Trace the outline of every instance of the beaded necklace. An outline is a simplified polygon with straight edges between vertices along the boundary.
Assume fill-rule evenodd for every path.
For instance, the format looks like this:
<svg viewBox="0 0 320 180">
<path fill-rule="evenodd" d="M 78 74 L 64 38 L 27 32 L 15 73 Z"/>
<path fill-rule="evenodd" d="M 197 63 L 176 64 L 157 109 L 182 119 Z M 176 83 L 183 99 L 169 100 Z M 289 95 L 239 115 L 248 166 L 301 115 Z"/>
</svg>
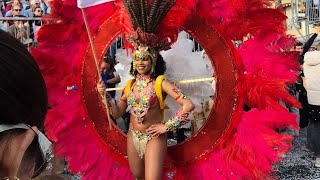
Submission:
<svg viewBox="0 0 320 180">
<path fill-rule="evenodd" d="M 152 80 L 151 75 L 142 75 L 138 74 L 136 78 L 136 82 L 138 83 L 136 83 L 139 94 L 141 92 L 143 88 L 147 87 L 149 82 Z"/>
</svg>

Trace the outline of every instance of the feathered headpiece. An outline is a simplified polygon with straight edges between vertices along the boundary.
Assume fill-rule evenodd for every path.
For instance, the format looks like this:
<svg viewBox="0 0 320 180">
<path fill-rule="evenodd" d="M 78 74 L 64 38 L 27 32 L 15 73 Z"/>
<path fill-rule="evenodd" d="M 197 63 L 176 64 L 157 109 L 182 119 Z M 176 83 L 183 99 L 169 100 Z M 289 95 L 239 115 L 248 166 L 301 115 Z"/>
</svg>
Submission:
<svg viewBox="0 0 320 180">
<path fill-rule="evenodd" d="M 137 43 L 133 45 L 140 45 L 147 46 L 154 49 L 158 51 L 168 49 L 170 44 L 167 37 L 160 37 L 156 35 L 156 31 L 161 21 L 167 14 L 176 1 L 174 0 L 166 1 L 168 0 L 153 0 L 149 6 L 148 4 L 148 0 L 140 0 L 136 1 L 130 0 L 124 0 L 123 3 L 127 10 L 133 26 L 133 30 L 137 31 L 128 36 L 128 40 L 132 43 Z"/>
<path fill-rule="evenodd" d="M 170 10 L 175 4 L 177 0 L 154 0 L 150 1 L 146 0 L 123 0 L 123 4 L 127 12 L 132 24 L 133 31 L 131 32 L 129 31 L 126 38 L 131 44 L 134 50 L 132 57 L 133 62 L 132 75 L 135 71 L 135 59 L 138 58 L 143 59 L 150 58 L 152 62 L 152 66 L 151 73 L 153 73 L 155 68 L 157 56 L 160 51 L 170 49 L 171 43 L 175 42 L 178 32 L 178 28 L 170 34 L 162 34 L 157 31 L 159 26 L 161 22 L 166 16 Z M 170 36 L 175 38 L 172 42 Z M 124 28 L 127 29 L 132 29 L 130 28 Z"/>
</svg>

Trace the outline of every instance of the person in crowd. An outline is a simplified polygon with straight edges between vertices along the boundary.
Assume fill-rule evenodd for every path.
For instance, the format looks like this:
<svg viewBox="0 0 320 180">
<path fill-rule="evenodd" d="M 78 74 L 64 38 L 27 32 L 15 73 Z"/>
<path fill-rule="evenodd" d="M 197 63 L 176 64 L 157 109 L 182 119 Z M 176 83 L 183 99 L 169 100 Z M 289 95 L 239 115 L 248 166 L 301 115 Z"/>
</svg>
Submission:
<svg viewBox="0 0 320 180">
<path fill-rule="evenodd" d="M 28 17 L 28 14 L 26 10 L 24 10 L 23 6 L 20 0 L 13 0 L 12 4 L 9 4 L 6 8 L 6 12 L 5 17 L 14 17 L 13 15 L 14 13 L 13 6 L 20 6 L 20 8 L 19 12 L 21 16 L 18 17 Z"/>
<path fill-rule="evenodd" d="M 2 0 L 0 0 L 0 9 L 2 17 L 4 17 L 6 12 L 5 10 L 4 3 Z"/>
<path fill-rule="evenodd" d="M 119 74 L 117 73 L 115 69 L 114 70 L 115 61 L 112 57 L 108 56 L 104 57 L 103 61 L 101 64 L 101 73 L 102 79 L 104 83 L 104 85 L 108 88 L 115 88 L 116 84 L 120 83 L 121 81 Z M 109 95 L 113 98 L 115 98 L 115 91 L 108 91 Z"/>
<path fill-rule="evenodd" d="M 39 6 L 40 6 L 40 1 L 41 0 L 31 0 L 30 3 L 30 8 L 26 10 L 28 14 L 28 17 L 34 17 L 35 13 L 33 12 L 35 12 L 35 8 Z M 43 13 L 43 10 L 41 8 L 41 6 L 40 9 L 42 10 Z"/>
<path fill-rule="evenodd" d="M 0 179 L 9 180 L 16 180 L 18 175 L 19 177 L 32 173 L 29 177 L 23 179 L 29 179 L 36 174 L 39 174 L 45 162 L 43 155 L 39 149 L 42 149 L 37 140 L 44 136 L 38 131 L 43 129 L 43 124 L 48 108 L 48 100 L 46 88 L 44 80 L 36 63 L 31 55 L 25 47 L 15 38 L 6 32 L 0 30 L 0 73 L 2 74 L 0 77 L 0 160 Z M 23 163 L 28 166 L 21 167 L 22 159 L 28 161 Z M 23 156 L 27 153 L 27 157 Z M 30 168 L 34 170 L 32 172 Z"/>
<path fill-rule="evenodd" d="M 41 5 L 37 5 L 33 6 L 33 15 L 31 16 L 36 17 L 42 17 L 43 13 L 43 11 L 40 6 Z M 41 26 L 42 25 L 41 20 L 38 20 L 34 21 L 37 26 Z"/>
<path fill-rule="evenodd" d="M 7 3 L 8 3 L 7 0 L 2 0 L 4 9 L 6 9 Z"/>
<path fill-rule="evenodd" d="M 12 25 L 8 27 L 8 31 L 10 34 L 21 42 L 25 44 L 25 43 L 28 38 L 28 34 L 27 30 L 28 31 L 27 27 L 22 24 L 22 21 L 14 21 L 14 25 L 13 23 Z"/>
<path fill-rule="evenodd" d="M 29 24 L 27 21 L 23 21 L 12 20 L 8 21 L 9 26 L 8 29 L 7 29 L 10 34 L 22 42 L 22 43 L 27 45 L 29 42 L 29 37 L 30 33 L 29 28 Z M 12 6 L 13 13 L 13 17 L 21 17 L 20 12 L 20 6 Z"/>
<path fill-rule="evenodd" d="M 7 30 L 7 25 L 6 27 L 7 24 L 2 21 L 0 21 L 0 30 L 8 31 Z M 4 14 L 0 13 L 0 17 L 3 17 L 3 15 Z"/>
<path fill-rule="evenodd" d="M 117 43 L 117 38 L 111 45 L 109 49 L 109 52 L 110 56 L 114 59 L 116 59 Z"/>
<path fill-rule="evenodd" d="M 23 9 L 27 10 L 31 8 L 30 1 L 31 0 L 25 0 L 25 8 Z"/>
<path fill-rule="evenodd" d="M 299 58 L 300 64 L 303 64 L 304 58 L 305 53 L 308 52 L 315 40 L 318 35 L 317 33 L 314 33 L 308 40 L 304 45 L 302 49 L 301 50 L 301 46 L 299 46 L 297 47 L 297 51 L 301 52 L 300 53 L 300 57 Z"/>
<path fill-rule="evenodd" d="M 105 56 L 101 64 L 101 77 L 105 87 L 110 88 L 115 88 L 116 84 L 120 83 L 121 81 L 119 74 L 118 74 L 114 68 L 115 60 L 111 57 L 107 55 L 108 56 Z M 114 91 L 108 91 L 108 94 L 110 98 L 114 99 L 116 91 L 112 90 Z M 116 125 L 117 123 L 117 122 L 115 118 L 111 115 L 111 118 Z"/>
<path fill-rule="evenodd" d="M 302 78 L 304 76 L 303 71 L 304 56 L 310 49 L 315 40 L 318 35 L 317 33 L 314 33 L 308 40 L 304 45 L 300 42 L 299 41 L 295 47 L 296 47 L 296 51 L 297 51 L 300 53 L 299 58 L 299 62 L 301 66 L 301 68 L 299 71 L 298 82 L 297 80 L 296 88 L 298 92 L 299 102 L 301 103 L 302 107 L 299 111 L 300 113 L 300 127 L 303 128 L 307 126 L 309 122 L 308 119 L 309 119 L 308 116 L 309 109 L 308 111 L 309 106 L 307 97 L 307 93 L 303 85 Z"/>
<path fill-rule="evenodd" d="M 315 161 L 315 166 L 320 168 L 320 49 L 318 45 L 316 51 L 308 52 L 305 54 L 303 68 L 304 75 L 303 80 L 303 84 L 306 90 L 309 106 L 308 113 L 308 117 L 309 123 L 307 129 L 307 148 L 313 152 L 314 152 L 316 158 Z"/>
<path fill-rule="evenodd" d="M 50 14 L 51 9 L 50 4 L 50 0 L 41 0 L 41 4 L 40 5 L 43 10 L 44 10 L 44 14 Z"/>
<path fill-rule="evenodd" d="M 299 41 L 297 41 L 295 45 L 293 50 L 299 52 L 299 54 L 301 54 L 303 50 L 303 43 Z"/>
<path fill-rule="evenodd" d="M 32 38 L 34 42 L 37 42 L 36 38 L 36 34 L 38 30 L 39 30 L 43 23 L 43 21 L 41 20 L 31 20 L 30 22 L 29 20 L 30 34 L 30 38 Z M 40 6 L 41 5 L 36 5 L 34 6 L 33 4 L 32 8 L 33 12 L 32 17 L 40 17 L 38 18 L 42 17 L 43 13 L 43 11 Z"/>
<path fill-rule="evenodd" d="M 15 6 L 11 6 L 12 10 L 12 14 L 9 16 L 6 17 L 27 17 L 21 14 L 21 12 L 22 10 L 20 5 L 13 5 Z M 7 26 L 10 26 L 15 23 L 14 22 L 13 20 L 9 20 L 8 22 L 7 20 Z M 29 26 L 28 22 L 26 21 L 22 21 L 22 22 L 24 25 L 25 26 Z"/>
<path fill-rule="evenodd" d="M 6 12 L 10 11 L 13 4 L 18 5 L 20 5 L 21 4 L 19 0 L 17 1 L 13 1 L 9 0 L 7 3 L 6 10 L 5 8 Z"/>
</svg>

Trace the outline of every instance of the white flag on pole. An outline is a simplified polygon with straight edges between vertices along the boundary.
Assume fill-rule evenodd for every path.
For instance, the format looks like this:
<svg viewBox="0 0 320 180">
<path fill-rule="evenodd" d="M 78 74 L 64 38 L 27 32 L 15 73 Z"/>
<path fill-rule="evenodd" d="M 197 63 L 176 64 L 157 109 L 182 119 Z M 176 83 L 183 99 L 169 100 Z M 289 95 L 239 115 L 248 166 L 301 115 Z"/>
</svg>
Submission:
<svg viewBox="0 0 320 180">
<path fill-rule="evenodd" d="M 113 0 L 77 0 L 77 6 L 80 8 L 85 8 L 97 5 L 108 2 L 115 1 Z"/>
</svg>

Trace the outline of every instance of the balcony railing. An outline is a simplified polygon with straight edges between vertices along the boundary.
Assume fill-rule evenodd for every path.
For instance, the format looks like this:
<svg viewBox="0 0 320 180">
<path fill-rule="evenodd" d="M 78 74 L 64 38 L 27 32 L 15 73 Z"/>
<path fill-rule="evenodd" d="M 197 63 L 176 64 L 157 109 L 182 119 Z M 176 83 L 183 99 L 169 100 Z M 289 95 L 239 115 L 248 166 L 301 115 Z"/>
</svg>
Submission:
<svg viewBox="0 0 320 180">
<path fill-rule="evenodd" d="M 319 24 L 320 20 L 319 9 L 319 1 L 317 1 L 309 0 L 305 2 L 306 11 L 305 9 L 306 15 L 307 20 L 308 18 L 309 24 Z"/>
<path fill-rule="evenodd" d="M 43 21 L 40 21 L 42 17 L 0 17 L 0 29 L 7 31 L 12 35 L 21 41 L 28 49 L 32 46 L 36 46 L 36 37 L 35 35 L 38 30 L 42 25 Z M 35 24 L 36 20 L 40 24 Z"/>
<path fill-rule="evenodd" d="M 293 26 L 297 31 L 300 35 L 301 39 L 302 37 L 305 42 L 309 37 L 313 27 L 319 25 L 320 23 L 320 16 L 319 11 L 320 13 L 320 7 L 319 0 L 291 0 L 291 4 L 292 24 Z"/>
</svg>

